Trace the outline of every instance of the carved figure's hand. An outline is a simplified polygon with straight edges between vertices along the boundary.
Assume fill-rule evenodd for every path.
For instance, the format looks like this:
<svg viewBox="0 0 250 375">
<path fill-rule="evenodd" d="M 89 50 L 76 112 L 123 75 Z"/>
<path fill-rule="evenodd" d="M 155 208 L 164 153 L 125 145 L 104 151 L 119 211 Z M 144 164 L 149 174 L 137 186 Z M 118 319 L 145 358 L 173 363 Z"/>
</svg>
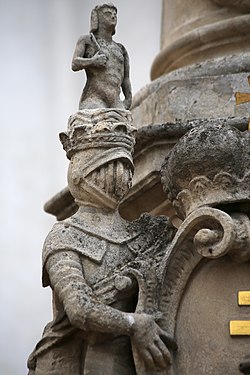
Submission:
<svg viewBox="0 0 250 375">
<path fill-rule="evenodd" d="M 99 52 L 97 53 L 92 57 L 93 65 L 93 66 L 98 67 L 105 67 L 107 60 L 107 56 L 104 54 Z"/>
<path fill-rule="evenodd" d="M 153 370 L 158 368 L 164 369 L 171 364 L 171 357 L 167 346 L 175 350 L 177 346 L 175 342 L 166 332 L 161 329 L 150 315 L 144 314 L 134 314 L 133 335 L 132 333 L 131 339 L 139 354 L 141 358 L 145 363 L 147 367 Z"/>
</svg>

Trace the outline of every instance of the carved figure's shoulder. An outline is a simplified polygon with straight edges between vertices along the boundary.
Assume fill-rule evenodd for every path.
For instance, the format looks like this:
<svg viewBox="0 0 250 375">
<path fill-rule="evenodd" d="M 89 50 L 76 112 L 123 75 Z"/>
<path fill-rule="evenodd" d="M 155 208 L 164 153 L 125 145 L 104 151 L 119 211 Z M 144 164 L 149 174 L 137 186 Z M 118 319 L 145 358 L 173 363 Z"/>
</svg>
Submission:
<svg viewBox="0 0 250 375">
<path fill-rule="evenodd" d="M 78 39 L 78 40 L 77 44 L 80 45 L 92 44 L 92 42 L 91 38 L 89 34 L 85 34 L 87 35 L 81 35 Z"/>
<path fill-rule="evenodd" d="M 102 241 L 98 238 L 92 233 L 84 228 L 83 222 L 81 226 L 77 224 L 70 218 L 55 224 L 45 240 L 43 248 L 43 262 L 44 266 L 49 256 L 57 252 L 66 251 L 72 251 L 77 253 L 81 256 L 87 257 L 97 263 L 101 263 L 104 255 L 107 249 L 107 245 L 105 241 Z"/>
<path fill-rule="evenodd" d="M 74 250 L 78 248 L 79 236 L 79 231 L 71 225 L 71 219 L 67 219 L 61 222 L 55 223 L 45 240 L 43 248 L 43 261 L 45 262 L 49 255 L 62 250 Z M 85 235 L 81 233 L 81 237 Z"/>
<path fill-rule="evenodd" d="M 44 247 L 56 247 L 60 246 L 61 243 L 66 243 L 71 240 L 72 236 L 74 235 L 74 231 L 69 222 L 65 220 L 66 221 L 59 222 L 55 224 L 54 225 L 49 233 L 46 238 L 44 243 Z"/>
</svg>

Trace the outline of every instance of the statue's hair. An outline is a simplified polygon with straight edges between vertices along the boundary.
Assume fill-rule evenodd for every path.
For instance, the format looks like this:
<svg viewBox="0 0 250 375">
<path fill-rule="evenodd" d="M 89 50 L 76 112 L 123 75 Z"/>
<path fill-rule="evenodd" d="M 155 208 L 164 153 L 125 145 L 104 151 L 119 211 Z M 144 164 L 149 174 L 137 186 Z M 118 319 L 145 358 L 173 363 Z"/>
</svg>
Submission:
<svg viewBox="0 0 250 375">
<path fill-rule="evenodd" d="M 92 10 L 91 15 L 90 28 L 90 32 L 94 33 L 94 32 L 98 30 L 98 11 L 103 8 L 107 7 L 110 8 L 115 9 L 116 13 L 117 11 L 117 9 L 113 3 L 103 3 L 105 4 L 98 5 Z M 114 35 L 115 33 L 115 29 L 113 33 Z"/>
</svg>

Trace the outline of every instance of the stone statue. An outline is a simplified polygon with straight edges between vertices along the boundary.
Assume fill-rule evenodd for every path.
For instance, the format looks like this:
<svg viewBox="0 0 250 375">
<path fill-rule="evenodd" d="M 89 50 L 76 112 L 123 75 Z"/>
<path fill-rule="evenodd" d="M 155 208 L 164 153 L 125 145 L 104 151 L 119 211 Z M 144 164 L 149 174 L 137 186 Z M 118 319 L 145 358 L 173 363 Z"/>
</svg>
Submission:
<svg viewBox="0 0 250 375">
<path fill-rule="evenodd" d="M 128 72 L 129 68 L 127 52 L 124 47 L 112 41 L 116 23 L 116 8 L 108 3 L 95 8 L 92 13 L 92 34 L 79 39 L 73 59 L 73 70 L 86 69 L 87 83 L 80 101 L 80 110 L 69 119 L 67 132 L 59 134 L 61 141 L 69 159 L 68 180 L 69 189 L 79 208 L 74 216 L 55 224 L 45 241 L 43 251 L 43 287 L 50 286 L 53 292 L 54 320 L 45 327 L 43 336 L 28 359 L 29 375 L 166 375 L 171 373 L 171 350 L 177 349 L 175 342 L 165 329 L 166 323 L 159 307 L 159 289 L 161 277 L 161 262 L 175 233 L 175 229 L 165 217 L 154 218 L 149 215 L 144 215 L 135 222 L 128 222 L 121 218 L 118 209 L 119 203 L 130 188 L 134 168 L 132 154 L 135 141 L 131 113 L 127 110 L 131 102 L 131 91 Z M 124 103 L 119 100 L 120 87 L 122 87 L 125 97 Z"/>
<path fill-rule="evenodd" d="M 240 369 L 244 373 L 249 373 L 248 343 L 243 337 L 233 340 L 230 326 L 242 312 L 236 302 L 236 294 L 249 288 L 250 258 L 250 170 L 250 133 L 221 124 L 195 126 L 181 138 L 168 154 L 161 170 L 163 188 L 179 220 L 178 230 L 164 216 L 156 217 L 145 214 L 132 223 L 120 217 L 119 205 L 131 186 L 134 166 L 132 157 L 136 133 L 130 112 L 131 96 L 128 55 L 124 47 L 111 39 L 115 31 L 117 10 L 111 3 L 94 7 L 91 17 L 91 33 L 78 40 L 72 63 L 73 70 L 86 70 L 87 82 L 80 100 L 79 111 L 69 118 L 67 131 L 60 133 L 60 139 L 70 162 L 68 170 L 68 187 L 79 209 L 73 216 L 55 224 L 45 240 L 43 251 L 43 286 L 52 288 L 53 295 L 53 319 L 45 328 L 42 337 L 28 359 L 29 375 L 135 375 L 234 374 Z M 242 10 L 248 1 L 233 0 L 228 5 L 241 4 Z M 218 4 L 225 4 L 225 0 L 211 0 Z M 124 102 L 120 98 L 121 88 L 125 97 Z"/>
<path fill-rule="evenodd" d="M 89 35 L 81 36 L 78 41 L 75 50 L 72 63 L 72 67 L 73 71 L 77 71 L 85 69 L 87 77 L 87 81 L 82 94 L 79 105 L 79 109 L 108 108 L 119 108 L 130 109 L 132 97 L 131 91 L 131 87 L 129 75 L 129 60 L 127 52 L 125 48 L 122 44 L 113 41 L 112 36 L 114 34 L 117 21 L 117 8 L 112 4 L 104 4 L 95 7 L 92 11 L 91 18 L 91 30 Z M 120 95 L 121 88 L 122 89 L 125 99 L 121 102 Z"/>
<path fill-rule="evenodd" d="M 175 231 L 166 218 L 155 218 L 145 215 L 136 222 L 127 222 L 121 218 L 117 209 L 119 202 L 127 192 L 131 182 L 133 163 L 131 155 L 134 143 L 132 124 L 125 125 L 115 121 L 108 123 L 109 131 L 102 121 L 98 123 L 98 110 L 96 117 L 92 114 L 92 126 L 79 125 L 79 118 L 72 116 L 69 121 L 68 133 L 61 133 L 60 137 L 70 161 L 68 176 L 69 188 L 79 207 L 78 212 L 71 217 L 54 225 L 45 242 L 43 252 L 43 285 L 52 287 L 54 298 L 54 320 L 46 326 L 43 336 L 28 360 L 29 374 L 50 375 L 101 375 L 164 374 L 171 362 L 169 348 L 175 348 L 175 344 L 171 337 L 160 327 L 162 317 L 157 308 L 157 270 L 173 236 Z M 131 349 L 131 341 L 134 355 L 134 360 Z"/>
</svg>

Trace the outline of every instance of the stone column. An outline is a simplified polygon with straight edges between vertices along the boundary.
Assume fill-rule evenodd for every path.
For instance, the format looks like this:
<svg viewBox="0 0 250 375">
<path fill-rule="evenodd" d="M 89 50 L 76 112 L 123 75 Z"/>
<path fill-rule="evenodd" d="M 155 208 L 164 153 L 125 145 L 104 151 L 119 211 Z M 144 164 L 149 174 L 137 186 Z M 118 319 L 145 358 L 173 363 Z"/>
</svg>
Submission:
<svg viewBox="0 0 250 375">
<path fill-rule="evenodd" d="M 249 42 L 250 32 L 250 2 L 237 0 L 185 0 L 163 0 L 163 10 L 161 44 L 161 50 L 153 63 L 151 75 L 154 81 L 134 98 L 134 118 L 139 126 L 167 122 L 176 122 L 176 118 L 182 122 L 195 119 L 211 119 L 235 117 L 243 118 L 248 116 L 249 110 L 247 106 L 236 107 L 234 95 L 236 91 L 248 90 L 247 76 L 250 70 L 250 46 Z"/>
<path fill-rule="evenodd" d="M 248 1 L 226 0 L 185 0 L 185 2 L 181 0 L 164 0 L 163 5 L 162 22 L 161 51 L 156 58 L 152 67 L 152 79 L 155 79 L 162 75 L 181 67 L 196 63 L 200 63 L 213 58 L 238 54 L 249 49 L 250 17 L 250 5 Z M 230 65 L 230 61 L 226 63 Z"/>
<path fill-rule="evenodd" d="M 167 206 L 165 197 L 160 193 L 159 166 L 173 145 L 187 130 L 202 123 L 217 124 L 230 124 L 243 130 L 247 129 L 248 119 L 250 111 L 250 103 L 236 106 L 235 95 L 236 91 L 250 92 L 247 78 L 250 74 L 250 4 L 248 0 L 163 0 L 161 46 L 161 50 L 153 63 L 151 73 L 152 83 L 145 87 L 134 97 L 132 112 L 135 125 L 139 128 L 138 135 L 138 144 L 143 146 L 135 155 L 134 197 L 140 197 L 141 204 L 140 208 L 158 214 L 172 214 Z M 151 198 L 147 202 L 144 198 L 145 194 Z M 132 206 L 126 210 L 132 210 Z"/>
</svg>

